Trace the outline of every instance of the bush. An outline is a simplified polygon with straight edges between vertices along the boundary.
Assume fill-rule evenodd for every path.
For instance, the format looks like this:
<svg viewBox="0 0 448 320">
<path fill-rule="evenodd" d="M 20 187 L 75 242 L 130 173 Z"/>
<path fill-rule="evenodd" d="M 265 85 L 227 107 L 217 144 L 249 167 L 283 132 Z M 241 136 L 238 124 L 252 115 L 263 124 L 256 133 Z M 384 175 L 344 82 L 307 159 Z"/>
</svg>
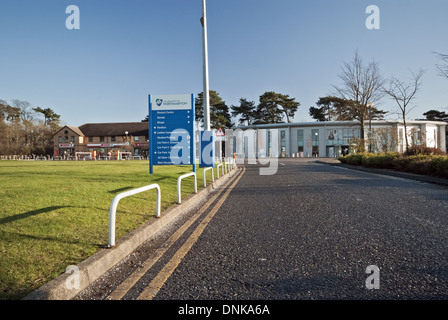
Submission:
<svg viewBox="0 0 448 320">
<path fill-rule="evenodd" d="M 370 153 L 362 153 L 350 154 L 343 157 L 339 157 L 339 159 L 342 163 L 373 168 L 392 169 L 413 173 L 430 175 L 448 178 L 448 155 L 438 155 L 421 153 L 414 155 L 404 155 L 394 152 L 387 152 L 385 153 L 380 153 L 376 154 Z"/>
<path fill-rule="evenodd" d="M 432 156 L 428 161 L 427 166 L 427 170 L 429 174 L 438 176 L 448 178 L 448 157 L 446 156 Z"/>
<path fill-rule="evenodd" d="M 381 153 L 377 154 L 371 153 L 360 153 L 350 154 L 343 157 L 339 157 L 339 160 L 343 163 L 360 166 L 370 167 L 385 168 L 394 168 L 394 161 L 400 157 L 399 153 L 386 152 L 388 153 Z"/>
<path fill-rule="evenodd" d="M 362 161 L 364 153 L 352 153 L 354 154 L 349 154 L 345 156 L 341 157 L 339 157 L 339 160 L 343 163 L 359 166 L 362 165 Z"/>
<path fill-rule="evenodd" d="M 395 168 L 394 163 L 396 159 L 400 158 L 401 155 L 398 153 L 387 152 L 387 153 L 374 154 L 370 154 L 365 158 L 364 163 L 365 161 L 365 166 L 369 167 L 373 167 L 387 169 L 391 169 Z"/>
<path fill-rule="evenodd" d="M 405 155 L 409 156 L 418 155 L 445 155 L 446 153 L 442 151 L 438 148 L 433 148 L 427 147 L 424 145 L 413 145 L 412 147 L 411 145 L 405 153 Z"/>
</svg>

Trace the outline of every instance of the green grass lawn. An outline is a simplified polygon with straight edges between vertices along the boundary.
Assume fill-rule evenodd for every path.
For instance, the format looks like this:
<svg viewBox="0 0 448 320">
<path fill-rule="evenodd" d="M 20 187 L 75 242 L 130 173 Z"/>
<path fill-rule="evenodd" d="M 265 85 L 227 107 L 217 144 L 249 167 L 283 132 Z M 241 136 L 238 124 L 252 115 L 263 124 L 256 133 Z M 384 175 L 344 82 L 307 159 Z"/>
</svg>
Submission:
<svg viewBox="0 0 448 320">
<path fill-rule="evenodd" d="M 0 161 L 0 299 L 19 299 L 63 273 L 69 265 L 76 265 L 107 245 L 108 240 L 109 210 L 112 199 L 118 193 L 158 182 L 162 192 L 162 211 L 177 203 L 177 178 L 182 174 L 192 172 L 192 166 L 155 166 L 153 175 L 149 175 L 149 165 L 147 161 Z M 150 190 L 121 200 L 118 207 L 116 219 L 116 240 L 155 216 L 156 198 L 156 190 Z M 193 193 L 193 177 L 188 177 L 182 181 L 182 198 Z M 202 169 L 197 169 L 198 191 L 203 185 Z M 210 173 L 207 173 L 207 183 L 211 182 Z"/>
</svg>

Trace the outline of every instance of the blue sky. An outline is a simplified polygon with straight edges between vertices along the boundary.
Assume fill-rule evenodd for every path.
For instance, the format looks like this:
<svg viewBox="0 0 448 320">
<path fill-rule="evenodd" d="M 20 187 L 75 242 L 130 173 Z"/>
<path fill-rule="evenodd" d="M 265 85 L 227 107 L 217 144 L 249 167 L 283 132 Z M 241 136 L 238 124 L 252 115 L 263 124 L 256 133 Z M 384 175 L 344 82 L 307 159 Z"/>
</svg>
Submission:
<svg viewBox="0 0 448 320">
<path fill-rule="evenodd" d="M 148 114 L 148 94 L 178 94 L 202 92 L 202 29 L 200 23 L 202 0 L 39 0 L 1 0 L 0 5 L 0 98 L 9 102 L 13 99 L 27 100 L 32 106 L 49 107 L 59 114 L 65 124 L 78 126 L 84 123 L 139 121 Z M 301 104 L 294 121 L 309 121 L 308 109 L 321 97 L 332 93 L 333 85 L 340 85 L 339 75 L 343 62 L 352 60 L 355 50 L 367 63 L 373 59 L 379 63 L 382 74 L 386 77 L 394 76 L 406 80 L 410 75 L 409 70 L 424 69 L 423 85 L 409 118 L 423 118 L 422 114 L 429 109 L 448 110 L 448 79 L 438 76 L 434 65 L 441 61 L 433 52 L 448 53 L 448 1 L 444 0 L 245 0 L 207 0 L 210 84 L 210 89 L 216 90 L 228 105 L 237 105 L 242 97 L 256 102 L 265 91 L 274 91 L 294 97 Z M 67 30 L 65 8 L 70 5 L 77 5 L 80 10 L 80 30 Z M 380 30 L 366 29 L 366 6 L 374 4 L 380 8 Z M 385 97 L 379 106 L 388 112 L 396 109 L 393 101 Z"/>
</svg>

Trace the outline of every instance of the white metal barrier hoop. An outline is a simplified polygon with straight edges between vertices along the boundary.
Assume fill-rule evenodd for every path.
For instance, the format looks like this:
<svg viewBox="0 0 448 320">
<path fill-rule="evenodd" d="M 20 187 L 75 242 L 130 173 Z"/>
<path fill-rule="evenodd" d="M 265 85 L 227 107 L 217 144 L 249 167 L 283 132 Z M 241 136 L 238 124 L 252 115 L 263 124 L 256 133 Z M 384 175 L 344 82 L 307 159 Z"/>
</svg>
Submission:
<svg viewBox="0 0 448 320">
<path fill-rule="evenodd" d="M 225 162 L 224 164 L 225 170 L 226 173 L 230 172 L 230 163 L 229 162 Z"/>
<path fill-rule="evenodd" d="M 221 167 L 224 165 L 221 163 L 216 166 L 217 176 L 217 180 L 219 177 L 219 169 L 220 165 Z M 222 168 L 223 175 L 224 175 L 224 169 Z"/>
<path fill-rule="evenodd" d="M 181 181 L 182 179 L 190 176 L 194 176 L 194 190 L 196 194 L 197 192 L 197 182 L 196 173 L 194 172 L 190 172 L 192 173 L 185 174 L 179 177 L 177 183 L 178 202 L 180 205 L 181 201 Z"/>
<path fill-rule="evenodd" d="M 207 170 L 211 170 L 212 183 L 213 181 L 214 183 L 214 176 L 213 167 L 208 167 L 203 170 L 203 184 L 205 189 L 206 185 L 206 172 Z"/>
<path fill-rule="evenodd" d="M 124 192 L 123 192 L 115 196 L 111 203 L 109 217 L 109 247 L 115 246 L 115 222 L 116 212 L 119 201 L 123 198 L 143 192 L 152 189 L 157 189 L 157 198 L 156 217 L 160 217 L 161 203 L 161 192 L 160 188 L 158 184 L 153 184 Z"/>
</svg>

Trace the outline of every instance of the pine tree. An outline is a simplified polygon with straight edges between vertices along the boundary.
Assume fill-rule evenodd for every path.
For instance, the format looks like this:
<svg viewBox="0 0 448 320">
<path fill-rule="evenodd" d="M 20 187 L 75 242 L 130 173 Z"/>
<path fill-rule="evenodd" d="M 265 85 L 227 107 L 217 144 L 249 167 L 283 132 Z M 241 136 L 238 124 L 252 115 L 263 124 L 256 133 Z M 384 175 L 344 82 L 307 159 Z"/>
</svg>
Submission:
<svg viewBox="0 0 448 320">
<path fill-rule="evenodd" d="M 246 101 L 248 100 L 244 98 L 240 98 L 240 105 L 238 106 L 231 106 L 232 112 L 232 116 L 237 117 L 239 116 L 239 124 L 242 125 L 246 124 L 247 125 L 251 125 L 254 120 L 255 116 L 255 111 L 256 107 L 254 101 Z"/>
</svg>

